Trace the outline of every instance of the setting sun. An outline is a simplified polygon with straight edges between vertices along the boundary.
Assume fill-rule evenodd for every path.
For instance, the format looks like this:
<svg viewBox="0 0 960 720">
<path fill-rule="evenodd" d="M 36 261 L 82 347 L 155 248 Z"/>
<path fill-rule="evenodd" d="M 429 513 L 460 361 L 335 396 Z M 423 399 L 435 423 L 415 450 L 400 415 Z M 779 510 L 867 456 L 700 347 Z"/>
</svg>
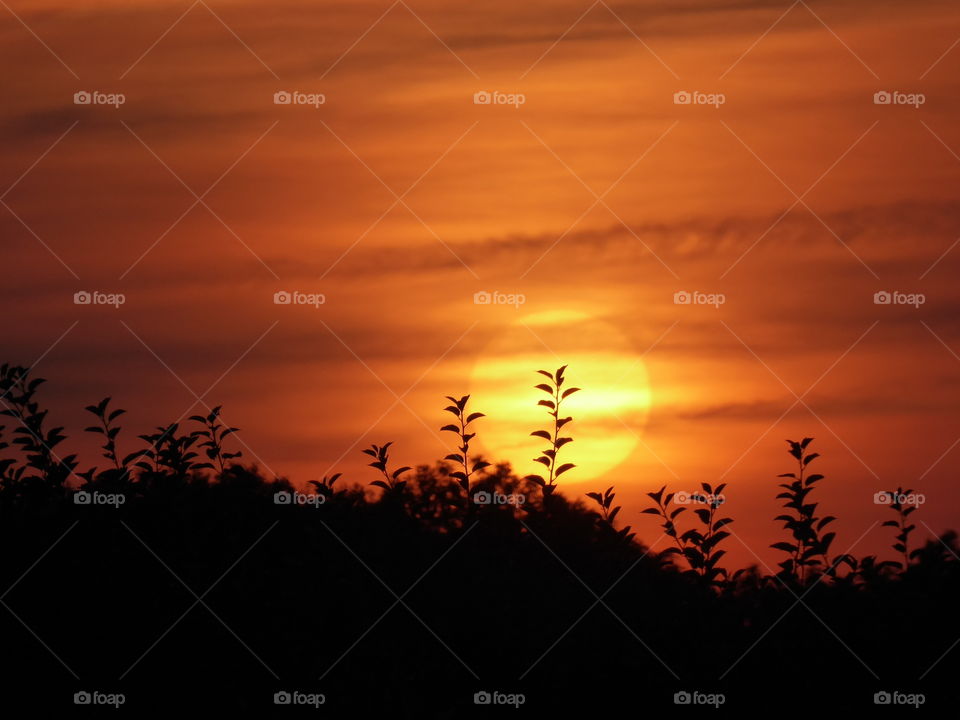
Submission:
<svg viewBox="0 0 960 720">
<path fill-rule="evenodd" d="M 521 473 L 538 472 L 539 466 L 532 460 L 542 448 L 543 441 L 530 435 L 531 431 L 548 426 L 547 408 L 536 405 L 545 396 L 533 386 L 543 379 L 534 373 L 517 373 L 517 367 L 534 368 L 544 365 L 551 371 L 562 365 L 568 365 L 567 386 L 584 388 L 563 402 L 561 416 L 572 416 L 575 420 L 565 430 L 576 434 L 576 441 L 561 450 L 563 462 L 574 462 L 578 467 L 564 478 L 569 483 L 600 477 L 627 460 L 636 447 L 650 406 L 651 396 L 646 369 L 642 359 L 624 336 L 607 322 L 582 312 L 572 311 L 555 311 L 525 315 L 506 325 L 480 356 L 472 372 L 471 392 L 478 403 L 484 407 L 489 419 L 482 435 L 482 447 L 491 459 L 509 458 Z"/>
</svg>

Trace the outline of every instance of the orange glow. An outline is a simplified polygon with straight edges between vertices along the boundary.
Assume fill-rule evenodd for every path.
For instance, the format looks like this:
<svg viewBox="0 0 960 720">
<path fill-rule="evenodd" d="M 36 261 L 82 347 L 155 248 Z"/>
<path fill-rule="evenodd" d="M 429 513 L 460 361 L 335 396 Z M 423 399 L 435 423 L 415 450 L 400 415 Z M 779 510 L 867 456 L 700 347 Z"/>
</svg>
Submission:
<svg viewBox="0 0 960 720">
<path fill-rule="evenodd" d="M 578 386 L 584 388 L 563 401 L 561 417 L 573 416 L 575 421 L 564 428 L 564 435 L 572 434 L 576 440 L 561 450 L 562 462 L 574 462 L 578 467 L 563 477 L 565 482 L 580 482 L 598 477 L 624 463 L 634 450 L 650 407 L 651 394 L 643 361 L 621 333 L 608 323 L 578 311 L 555 311 L 524 315 L 506 325 L 480 354 L 472 372 L 471 385 L 474 401 L 488 416 L 481 439 L 483 448 L 492 458 L 510 458 L 521 473 L 539 473 L 543 468 L 530 461 L 543 448 L 543 440 L 529 436 L 532 430 L 552 427 L 547 408 L 537 406 L 537 402 L 547 396 L 532 387 L 543 378 L 531 372 L 518 373 L 516 368 L 543 365 L 551 372 L 564 363 L 570 366 L 565 387 Z"/>
<path fill-rule="evenodd" d="M 532 473 L 546 411 L 537 407 L 536 370 L 569 365 L 568 378 L 584 390 L 569 399 L 572 470 L 559 485 L 574 496 L 616 483 L 623 521 L 646 537 L 645 493 L 665 485 L 684 491 L 722 480 L 742 540 L 768 561 L 777 473 L 784 472 L 783 438 L 816 436 L 822 471 L 844 490 L 825 500 L 841 519 L 837 544 L 855 541 L 875 519 L 874 492 L 901 482 L 927 494 L 926 522 L 937 530 L 958 525 L 960 342 L 960 160 L 960 16 L 940 1 L 872 4 L 868 15 L 848 3 L 622 2 L 540 1 L 529 3 L 353 0 L 336 4 L 226 2 L 10 0 L 6 20 L 0 52 L 2 111 L 0 177 L 5 361 L 31 366 L 57 391 L 53 412 L 68 429 L 87 425 L 83 407 L 108 394 L 129 411 L 120 450 L 136 448 L 136 435 L 218 403 L 244 443 L 244 459 L 301 484 L 332 471 L 359 485 L 373 479 L 360 448 L 388 441 L 401 464 L 430 463 L 453 450 L 442 434 L 444 396 L 472 393 L 471 409 L 488 415 L 477 423 L 477 449 Z M 921 308 L 873 304 L 877 291 L 926 294 Z M 78 291 L 125 294 L 120 308 L 72 303 Z M 874 104 L 878 90 L 925 94 L 923 106 Z M 522 307 L 475 304 L 474 292 L 523 293 Z M 125 94 L 120 107 L 73 104 L 79 91 Z M 720 307 L 674 304 L 679 291 L 724 294 Z M 724 93 L 722 106 L 674 104 L 677 92 Z M 277 291 L 325 295 L 318 306 L 273 304 Z M 323 105 L 274 104 L 280 92 L 323 93 Z M 521 105 L 474 104 L 478 91 L 525 95 Z M 69 449 L 100 460 L 96 439 L 75 432 Z M 868 533 L 862 550 L 877 551 L 881 542 Z"/>
</svg>

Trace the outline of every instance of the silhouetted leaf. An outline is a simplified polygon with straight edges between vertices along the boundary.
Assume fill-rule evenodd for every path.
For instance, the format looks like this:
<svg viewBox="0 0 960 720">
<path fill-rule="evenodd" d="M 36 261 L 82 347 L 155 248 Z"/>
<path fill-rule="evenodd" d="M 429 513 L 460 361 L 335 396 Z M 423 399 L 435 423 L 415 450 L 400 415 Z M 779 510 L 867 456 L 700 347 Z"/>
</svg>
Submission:
<svg viewBox="0 0 960 720">
<path fill-rule="evenodd" d="M 769 547 L 791 553 L 796 552 L 798 546 L 785 542 L 776 542 Z"/>
</svg>

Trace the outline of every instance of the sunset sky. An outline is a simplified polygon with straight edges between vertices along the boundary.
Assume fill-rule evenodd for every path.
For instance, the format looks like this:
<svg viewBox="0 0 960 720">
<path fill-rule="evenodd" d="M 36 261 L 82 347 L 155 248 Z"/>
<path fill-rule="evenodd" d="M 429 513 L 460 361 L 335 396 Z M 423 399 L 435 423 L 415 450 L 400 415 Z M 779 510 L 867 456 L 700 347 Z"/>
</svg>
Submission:
<svg viewBox="0 0 960 720">
<path fill-rule="evenodd" d="M 432 0 L 230 2 L 0 1 L 0 227 L 4 324 L 0 359 L 28 366 L 50 381 L 42 396 L 71 434 L 69 447 L 97 460 L 83 407 L 109 394 L 128 411 L 120 450 L 138 449 L 136 435 L 217 404 L 238 428 L 244 459 L 302 484 L 335 471 L 361 484 L 376 479 L 359 450 L 391 440 L 400 465 L 428 463 L 452 450 L 442 396 L 472 393 L 480 449 L 527 474 L 538 450 L 537 369 L 570 364 L 573 459 L 580 467 L 564 476 L 560 488 L 572 496 L 616 485 L 624 520 L 649 544 L 661 534 L 655 520 L 639 514 L 651 489 L 695 490 L 701 482 L 728 482 L 732 564 L 777 561 L 776 474 L 792 470 L 784 438 L 816 437 L 823 509 L 838 517 L 835 550 L 890 554 L 889 509 L 873 503 L 873 493 L 900 485 L 924 492 L 917 537 L 959 527 L 960 272 L 960 15 L 954 3 L 689 0 L 668 3 L 573 0 L 455 3 Z M 120 308 L 74 304 L 78 291 L 125 295 Z M 324 295 L 320 307 L 274 304 L 277 291 Z M 922 306 L 874 304 L 880 291 L 924 295 Z M 74 104 L 76 92 L 123 94 L 123 105 Z M 274 104 L 276 92 L 323 94 L 324 104 Z M 677 292 L 723 295 L 723 305 L 676 304 Z M 522 95 L 523 104 L 475 104 L 477 92 Z M 675 103 L 677 93 L 722 94 L 722 105 Z M 521 296 L 522 304 L 476 305 L 476 292 Z M 877 91 L 920 97 L 915 104 L 875 104 Z"/>
</svg>

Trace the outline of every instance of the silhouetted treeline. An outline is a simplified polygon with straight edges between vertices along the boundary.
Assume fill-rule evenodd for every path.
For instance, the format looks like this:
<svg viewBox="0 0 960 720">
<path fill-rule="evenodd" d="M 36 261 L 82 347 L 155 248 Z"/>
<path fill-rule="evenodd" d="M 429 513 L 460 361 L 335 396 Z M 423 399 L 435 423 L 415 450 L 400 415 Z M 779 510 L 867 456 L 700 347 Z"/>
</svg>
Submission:
<svg viewBox="0 0 960 720">
<path fill-rule="evenodd" d="M 775 573 L 753 568 L 727 573 L 718 554 L 734 519 L 723 522 L 722 487 L 705 486 L 681 507 L 665 488 L 651 495 L 665 534 L 652 550 L 633 535 L 658 536 L 653 524 L 630 529 L 619 519 L 612 488 L 592 495 L 597 511 L 557 490 L 562 442 L 562 370 L 551 375 L 546 477 L 517 477 L 506 464 L 490 465 L 468 453 L 478 415 L 467 410 L 468 398 L 449 398 L 460 450 L 437 464 L 410 469 L 391 466 L 390 443 L 367 450 L 377 489 L 358 487 L 335 475 L 301 488 L 243 465 L 218 408 L 140 436 L 142 448 L 120 456 L 120 413 L 106 401 L 88 407 L 104 443 L 105 468 L 82 469 L 78 458 L 62 453 L 67 434 L 53 425 L 36 398 L 39 386 L 22 368 L 3 366 L 0 387 L 7 427 L 0 431 L 0 531 L 3 702 L 35 717 L 72 710 L 142 715 L 179 709 L 273 718 L 301 712 L 356 718 L 376 710 L 390 717 L 472 717 L 516 710 L 474 704 L 479 691 L 524 698 L 520 712 L 629 712 L 676 711 L 676 692 L 723 697 L 723 707 L 873 711 L 876 693 L 924 694 L 924 708 L 949 707 L 957 700 L 956 684 L 960 564 L 955 534 L 908 548 L 910 522 L 901 487 L 891 506 L 898 562 L 832 554 L 823 512 L 813 505 L 808 439 L 787 446 L 799 468 L 770 493 L 783 492 L 784 560 Z M 75 706 L 77 692 L 123 693 L 121 709 Z M 276 693 L 323 694 L 321 709 L 276 705 Z"/>
</svg>

